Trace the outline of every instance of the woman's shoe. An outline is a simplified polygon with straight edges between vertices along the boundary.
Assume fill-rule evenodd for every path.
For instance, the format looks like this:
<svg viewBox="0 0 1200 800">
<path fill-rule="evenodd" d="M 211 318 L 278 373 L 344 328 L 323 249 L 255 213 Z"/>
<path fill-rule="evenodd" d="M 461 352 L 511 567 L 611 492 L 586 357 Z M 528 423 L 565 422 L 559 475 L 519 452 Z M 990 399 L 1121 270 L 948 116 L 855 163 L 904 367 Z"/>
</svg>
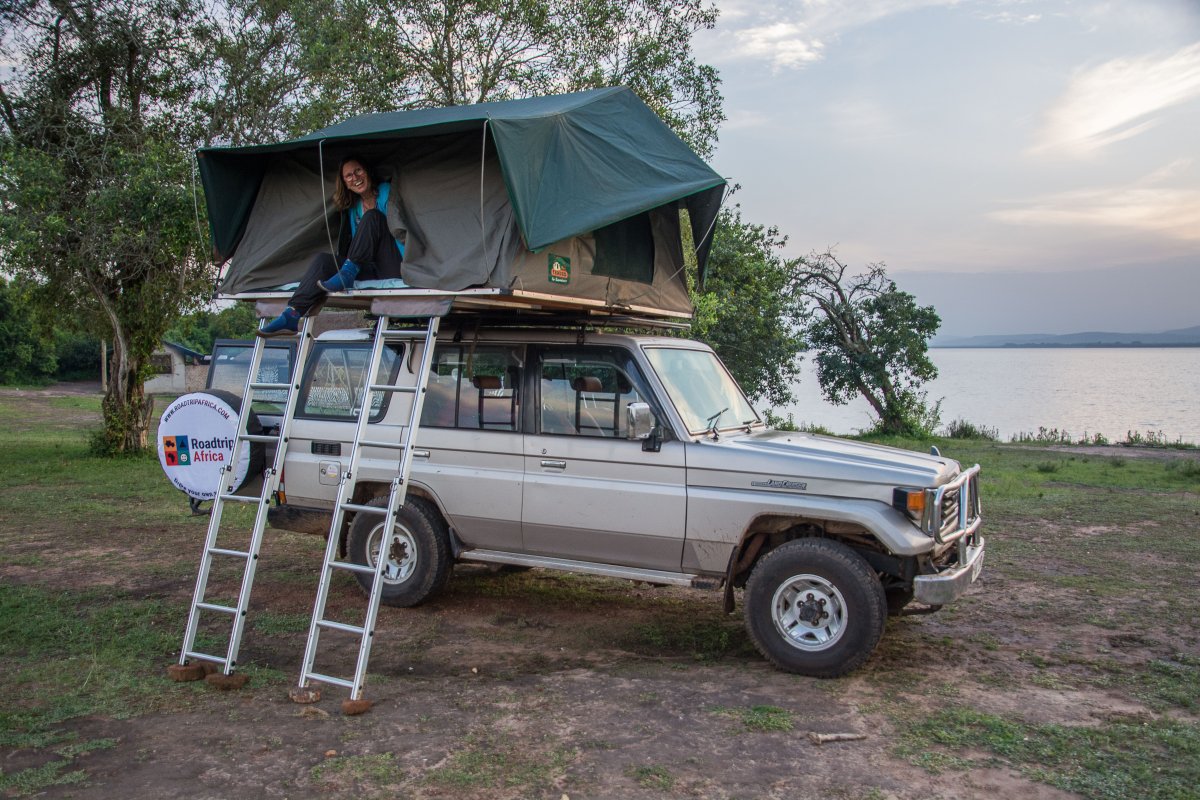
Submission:
<svg viewBox="0 0 1200 800">
<path fill-rule="evenodd" d="M 299 314 L 289 306 L 277 317 L 256 331 L 258 336 L 266 338 L 281 336 L 295 335 L 298 331 Z"/>
<path fill-rule="evenodd" d="M 359 270 L 358 266 L 351 261 L 347 259 L 339 271 L 332 277 L 323 281 L 318 281 L 318 286 L 328 293 L 347 292 L 352 289 Z"/>
</svg>

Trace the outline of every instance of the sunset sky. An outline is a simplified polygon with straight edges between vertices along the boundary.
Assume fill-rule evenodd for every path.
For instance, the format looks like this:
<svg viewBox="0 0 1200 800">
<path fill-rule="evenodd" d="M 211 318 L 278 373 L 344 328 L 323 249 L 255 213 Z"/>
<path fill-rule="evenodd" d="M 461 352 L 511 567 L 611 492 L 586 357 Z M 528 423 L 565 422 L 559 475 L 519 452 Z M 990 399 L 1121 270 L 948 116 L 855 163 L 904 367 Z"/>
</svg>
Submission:
<svg viewBox="0 0 1200 800">
<path fill-rule="evenodd" d="M 943 312 L 943 333 L 954 335 L 1092 330 L 1153 331 L 1200 325 L 1200 0 L 1029 0 L 803 0 L 775 3 L 741 0 L 718 0 L 721 15 L 716 30 L 697 37 L 697 55 L 720 69 L 727 116 L 713 166 L 743 188 L 734 196 L 748 221 L 776 225 L 789 237 L 789 256 L 830 248 L 854 266 L 883 260 L 900 284 Z"/>
</svg>

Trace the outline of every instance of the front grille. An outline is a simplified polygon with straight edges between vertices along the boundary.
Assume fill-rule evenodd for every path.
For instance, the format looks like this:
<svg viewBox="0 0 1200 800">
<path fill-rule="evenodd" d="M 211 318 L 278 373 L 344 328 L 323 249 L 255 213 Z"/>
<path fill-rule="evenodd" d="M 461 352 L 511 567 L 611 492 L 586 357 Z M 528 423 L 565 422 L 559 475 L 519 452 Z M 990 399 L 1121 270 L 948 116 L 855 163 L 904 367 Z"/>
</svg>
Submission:
<svg viewBox="0 0 1200 800">
<path fill-rule="evenodd" d="M 977 465 L 954 481 L 938 490 L 937 495 L 937 504 L 926 519 L 926 531 L 939 542 L 950 540 L 961 535 L 973 527 L 978 528 L 975 524 L 980 515 L 979 486 L 979 469 Z"/>
</svg>

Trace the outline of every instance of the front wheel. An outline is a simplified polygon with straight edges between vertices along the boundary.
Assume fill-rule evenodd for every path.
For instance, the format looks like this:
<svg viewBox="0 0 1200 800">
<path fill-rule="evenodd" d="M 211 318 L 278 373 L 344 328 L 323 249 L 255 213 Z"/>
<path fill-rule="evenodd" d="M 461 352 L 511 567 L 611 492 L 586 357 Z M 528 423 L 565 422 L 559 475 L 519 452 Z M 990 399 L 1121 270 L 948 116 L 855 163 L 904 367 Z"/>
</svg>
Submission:
<svg viewBox="0 0 1200 800">
<path fill-rule="evenodd" d="M 825 539 L 799 539 L 784 544 L 764 556 L 755 566 L 745 588 L 745 617 L 748 631 L 758 650 L 775 666 L 785 671 L 816 677 L 837 677 L 855 670 L 867 660 L 880 639 L 888 610 L 881 581 L 862 557 L 843 544 Z"/>
<path fill-rule="evenodd" d="M 412 607 L 424 602 L 443 588 L 450 574 L 450 555 L 445 527 L 439 515 L 420 500 L 410 499 L 397 513 L 387 550 L 387 561 L 383 569 L 382 603 L 393 607 Z M 348 542 L 348 554 L 351 561 L 358 564 L 374 567 L 379 559 L 385 519 L 383 515 L 359 512 L 350 527 Z M 355 573 L 361 589 L 369 594 L 373 581 L 371 574 Z M 378 497 L 370 501 L 369 505 L 386 508 L 388 497 Z"/>
</svg>

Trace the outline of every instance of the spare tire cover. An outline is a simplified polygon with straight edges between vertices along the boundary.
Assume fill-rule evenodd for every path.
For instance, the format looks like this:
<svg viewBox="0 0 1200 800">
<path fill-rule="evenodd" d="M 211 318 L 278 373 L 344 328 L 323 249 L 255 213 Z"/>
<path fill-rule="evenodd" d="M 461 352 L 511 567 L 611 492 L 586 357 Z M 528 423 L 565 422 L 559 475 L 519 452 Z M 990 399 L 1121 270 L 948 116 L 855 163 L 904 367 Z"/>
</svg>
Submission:
<svg viewBox="0 0 1200 800">
<path fill-rule="evenodd" d="M 222 471 L 231 460 L 239 424 L 240 398 L 231 393 L 217 390 L 184 394 L 169 405 L 161 415 L 158 431 L 158 452 L 160 463 L 167 477 L 175 487 L 196 499 L 211 500 L 215 498 L 221 485 Z M 251 471 L 252 463 L 262 464 L 262 445 L 240 448 L 239 459 L 232 472 L 232 485 L 235 490 L 243 485 Z M 252 434 L 261 433 L 261 426 L 252 410 L 246 431 Z"/>
</svg>

